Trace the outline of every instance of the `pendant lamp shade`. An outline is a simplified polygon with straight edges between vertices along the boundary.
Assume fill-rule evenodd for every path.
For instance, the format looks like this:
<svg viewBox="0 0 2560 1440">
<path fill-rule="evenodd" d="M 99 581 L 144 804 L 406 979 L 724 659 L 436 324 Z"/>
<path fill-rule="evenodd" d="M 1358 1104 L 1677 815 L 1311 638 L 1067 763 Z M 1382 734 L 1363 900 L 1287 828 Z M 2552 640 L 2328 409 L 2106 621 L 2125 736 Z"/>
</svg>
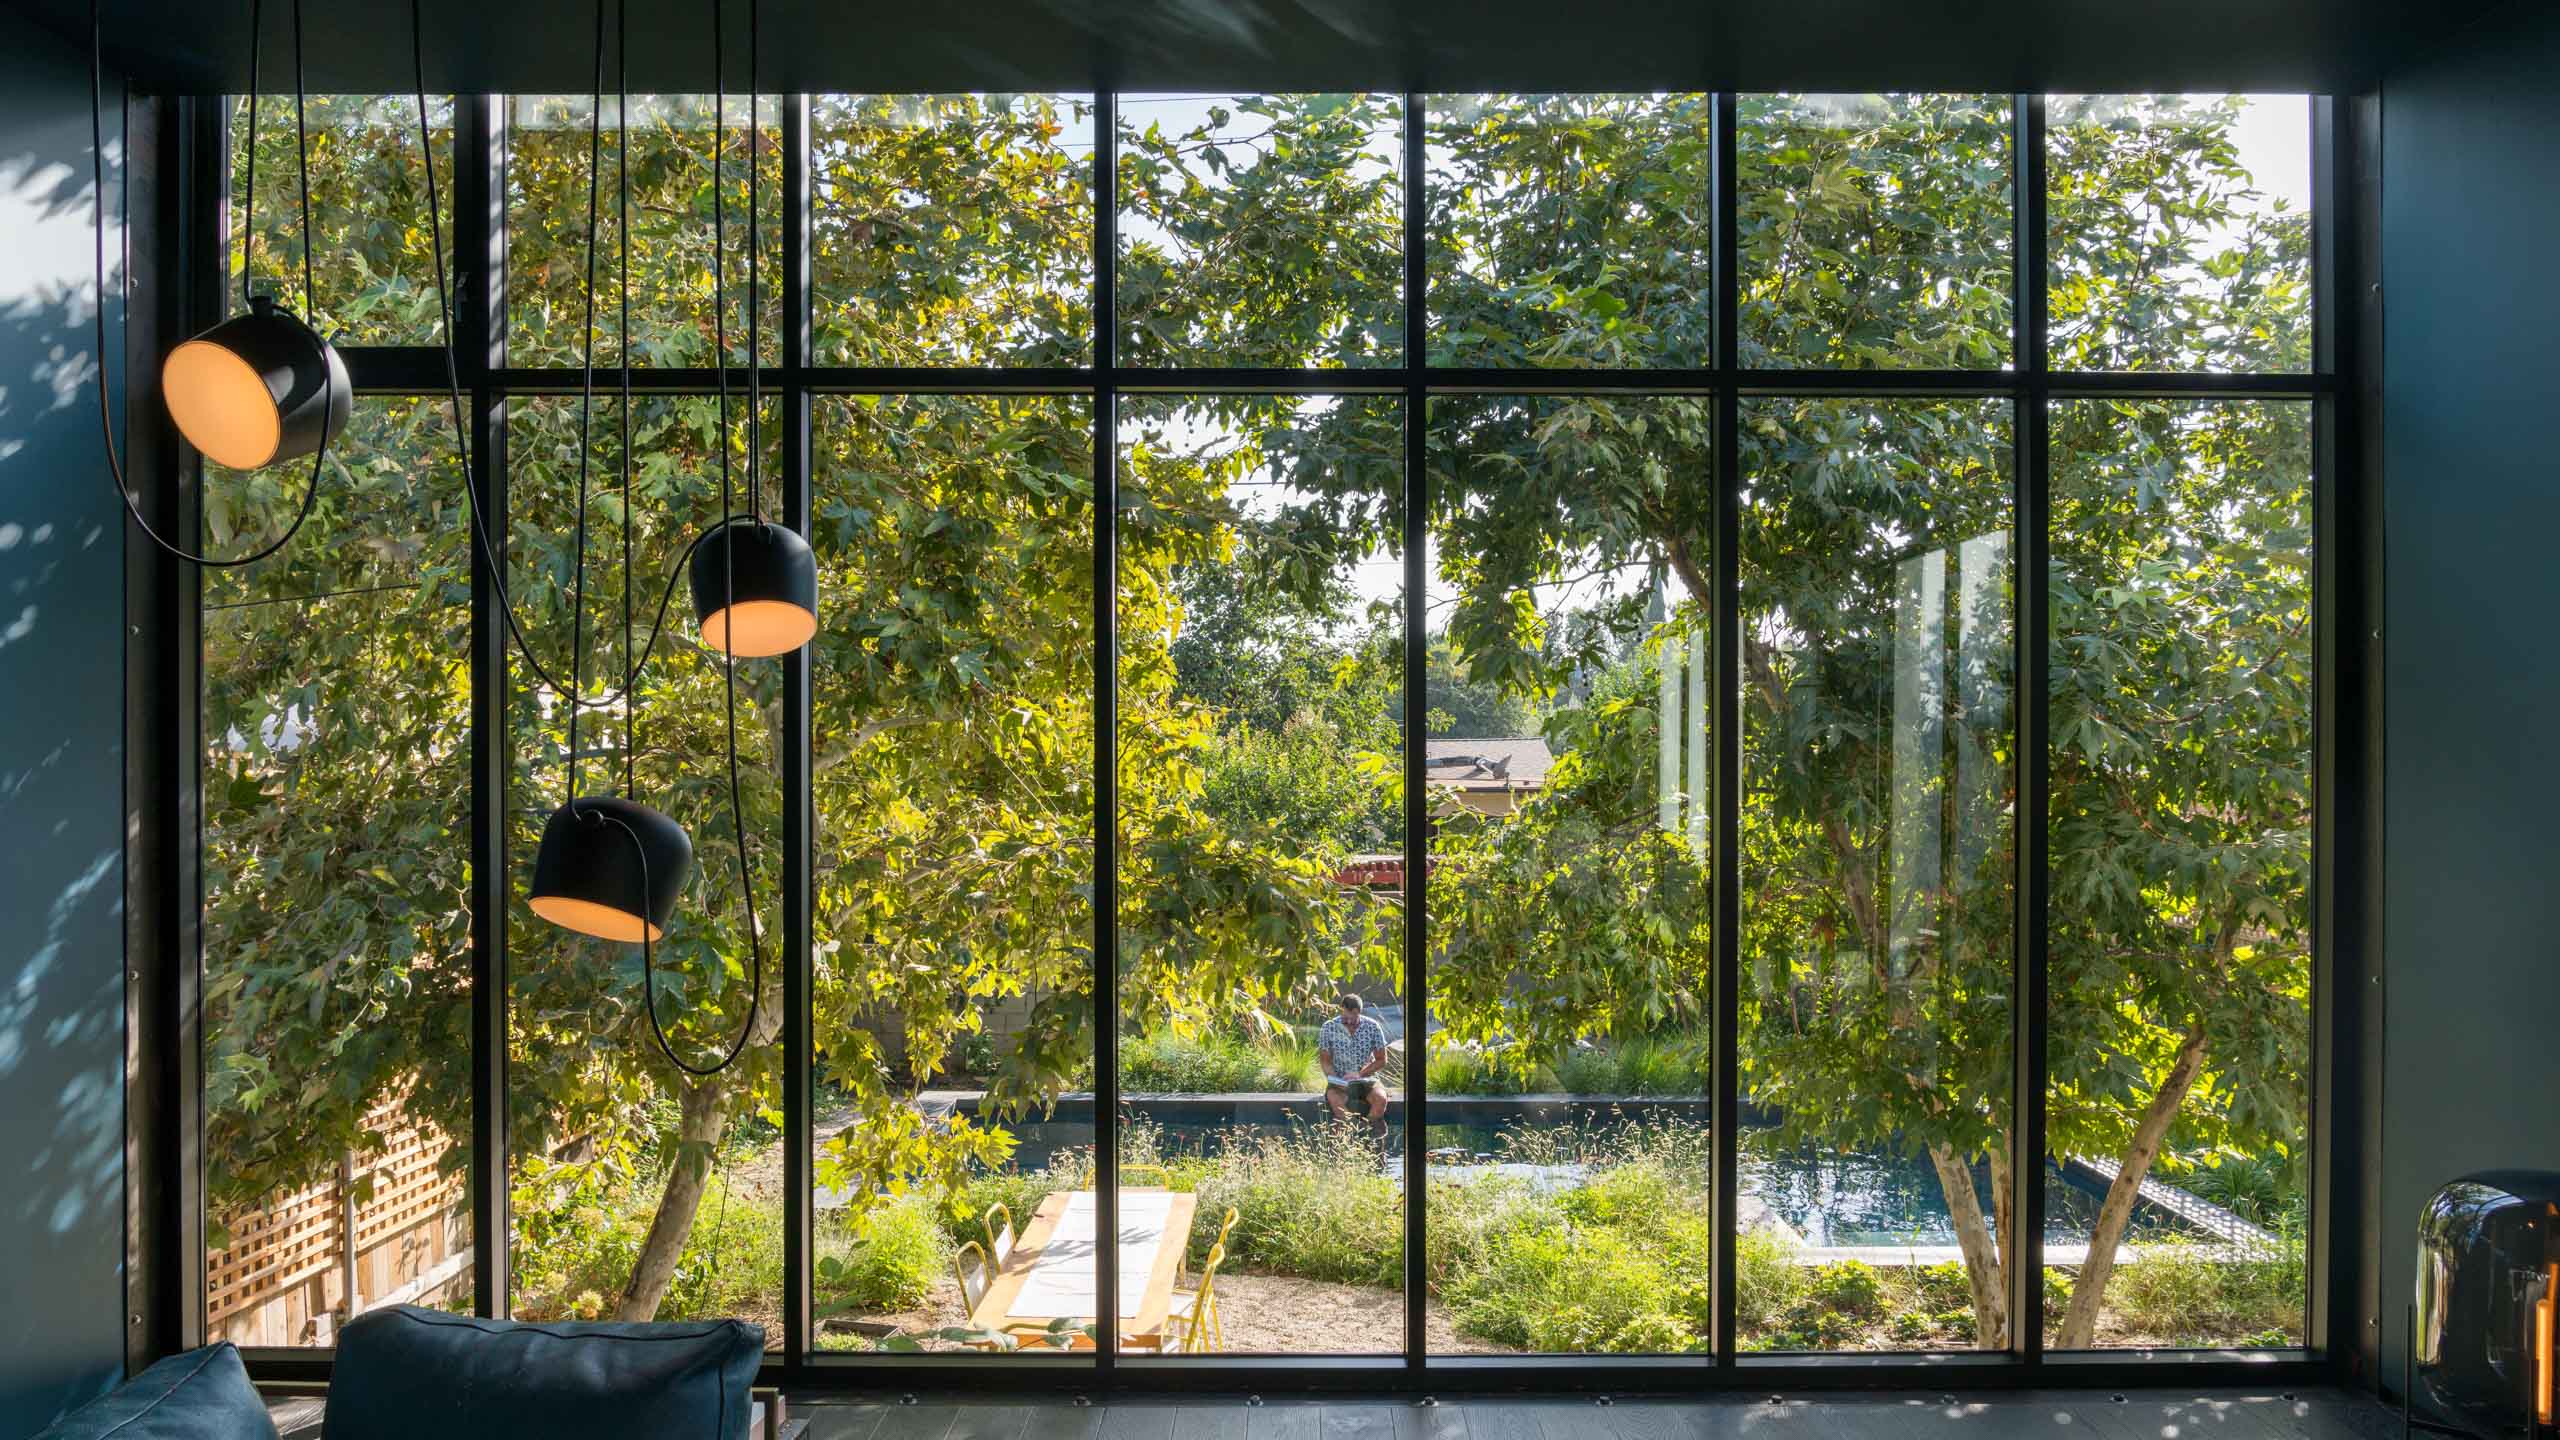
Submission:
<svg viewBox="0 0 2560 1440">
<path fill-rule="evenodd" d="M 544 826 L 528 904 L 539 917 L 565 928 L 612 941 L 637 942 L 662 938 L 692 864 L 692 847 L 684 830 L 665 814 L 635 801 L 611 797 L 582 797 L 555 811 Z"/>
<path fill-rule="evenodd" d="M 346 367 L 332 345 L 302 321 L 277 307 L 271 297 L 257 296 L 247 313 L 232 317 L 174 348 L 163 364 L 162 389 L 172 420 L 189 443 L 208 459 L 233 470 L 255 469 L 313 454 L 331 437 L 343 435 L 352 415 L 352 387 Z"/>
<path fill-rule="evenodd" d="M 800 535 L 786 527 L 765 522 L 733 522 L 708 534 L 694 552 L 690 568 L 691 588 L 704 644 L 735 658 L 783 655 L 806 644 L 817 630 L 817 568 L 812 550 Z"/>
</svg>

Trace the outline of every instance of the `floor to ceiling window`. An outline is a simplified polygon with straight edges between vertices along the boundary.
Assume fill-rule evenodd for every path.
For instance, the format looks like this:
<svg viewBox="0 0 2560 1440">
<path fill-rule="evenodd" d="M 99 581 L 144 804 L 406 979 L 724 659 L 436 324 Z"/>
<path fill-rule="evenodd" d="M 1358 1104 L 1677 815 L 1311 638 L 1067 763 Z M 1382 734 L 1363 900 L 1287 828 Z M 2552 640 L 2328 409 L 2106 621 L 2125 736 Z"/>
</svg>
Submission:
<svg viewBox="0 0 2560 1440">
<path fill-rule="evenodd" d="M 2134 1349 L 2297 1350 L 2313 1343 L 2314 526 L 2334 380 L 2313 357 L 2312 103 L 2298 96 L 1190 93 L 741 96 L 469 96 L 428 114 L 444 200 L 489 199 L 481 231 L 447 221 L 449 284 L 467 298 L 503 265 L 503 315 L 458 312 L 469 471 L 448 410 L 415 103 L 395 95 L 312 101 L 313 313 L 343 344 L 363 394 L 306 537 L 271 563 L 200 586 L 206 1327 L 256 1345 L 324 1345 L 353 1314 L 400 1299 L 528 1319 L 747 1317 L 794 1366 L 1214 1364 L 1224 1357 L 1649 1357 Z M 634 797 L 672 816 L 694 847 L 675 922 L 648 952 L 551 927 L 524 900 L 544 821 L 572 795 Z M 798 527 L 816 552 L 821 624 L 804 654 L 729 663 L 699 641 L 681 564 L 724 514 Z M 305 303 L 290 97 L 233 107 L 236 281 Z M 199 525 L 216 550 L 278 533 L 306 476 L 207 474 Z M 478 476 L 503 564 L 476 566 L 464 480 Z"/>
</svg>

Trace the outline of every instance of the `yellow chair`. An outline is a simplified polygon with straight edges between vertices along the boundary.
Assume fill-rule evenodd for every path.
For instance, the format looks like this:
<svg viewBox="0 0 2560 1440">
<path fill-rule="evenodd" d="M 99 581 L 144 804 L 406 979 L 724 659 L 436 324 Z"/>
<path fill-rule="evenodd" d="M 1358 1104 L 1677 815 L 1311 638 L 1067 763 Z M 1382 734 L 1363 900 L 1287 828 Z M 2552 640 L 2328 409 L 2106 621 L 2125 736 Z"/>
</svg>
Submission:
<svg viewBox="0 0 2560 1440">
<path fill-rule="evenodd" d="M 985 1297 L 992 1282 L 994 1270 L 988 1261 L 986 1249 L 976 1241 L 965 1242 L 954 1252 L 953 1261 L 954 1274 L 960 1288 L 965 1316 L 972 1316 Z M 972 1349 L 995 1350 L 1003 1347 L 991 1341 L 972 1341 Z"/>
<path fill-rule="evenodd" d="M 986 1236 L 986 1252 L 993 1267 L 1000 1270 L 1008 1261 L 1017 1239 L 1016 1232 L 1007 1206 L 1000 1201 L 989 1207 L 982 1218 Z"/>
<path fill-rule="evenodd" d="M 962 1243 L 953 1256 L 954 1275 L 960 1287 L 965 1310 L 973 1316 L 987 1293 L 1000 1266 L 989 1264 L 987 1249 L 975 1241 Z M 1060 1344 L 1060 1338 L 1045 1327 L 1020 1322 L 1004 1329 L 1022 1348 L 1048 1348 Z M 990 1340 L 971 1342 L 973 1348 L 993 1351 L 1003 1347 Z M 1008 1215 L 1004 1233 L 1009 1241 L 1011 1228 Z"/>
<path fill-rule="evenodd" d="M 1119 1171 L 1119 1183 L 1122 1188 L 1147 1188 L 1170 1189 L 1167 1170 L 1163 1165 L 1152 1163 L 1122 1164 Z"/>
<path fill-rule="evenodd" d="M 1238 1220 L 1238 1210 L 1230 1206 L 1225 1211 L 1213 1242 L 1212 1251 L 1223 1250 Z M 1185 1262 L 1177 1267 L 1177 1283 L 1187 1277 L 1187 1257 Z"/>
<path fill-rule="evenodd" d="M 1174 1295 L 1167 1328 L 1169 1332 L 1179 1327 L 1182 1331 L 1181 1350 L 1186 1354 L 1205 1353 L 1223 1348 L 1223 1334 L 1214 1290 L 1215 1275 L 1225 1257 L 1224 1243 L 1214 1245 L 1203 1267 L 1197 1290 L 1189 1292 L 1177 1291 Z"/>
</svg>

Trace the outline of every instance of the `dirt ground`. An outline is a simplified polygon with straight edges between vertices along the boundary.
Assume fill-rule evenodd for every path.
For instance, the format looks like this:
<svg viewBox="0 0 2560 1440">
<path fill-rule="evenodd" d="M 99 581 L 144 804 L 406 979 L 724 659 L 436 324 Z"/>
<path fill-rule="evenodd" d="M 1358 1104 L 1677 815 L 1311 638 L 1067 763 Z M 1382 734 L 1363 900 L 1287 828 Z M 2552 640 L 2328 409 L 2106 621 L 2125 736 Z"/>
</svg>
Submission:
<svg viewBox="0 0 2560 1440">
<path fill-rule="evenodd" d="M 1226 1354 L 1334 1354 L 1401 1353 L 1404 1341 L 1402 1297 L 1390 1291 L 1277 1276 L 1220 1273 L 1216 1282 Z M 926 1305 L 910 1311 L 865 1318 L 912 1332 L 962 1324 L 965 1318 L 955 1281 L 939 1279 Z M 1498 1353 L 1504 1348 L 1459 1336 L 1435 1302 L 1425 1317 L 1433 1353 Z M 834 1343 L 865 1347 L 869 1342 L 847 1335 Z"/>
</svg>

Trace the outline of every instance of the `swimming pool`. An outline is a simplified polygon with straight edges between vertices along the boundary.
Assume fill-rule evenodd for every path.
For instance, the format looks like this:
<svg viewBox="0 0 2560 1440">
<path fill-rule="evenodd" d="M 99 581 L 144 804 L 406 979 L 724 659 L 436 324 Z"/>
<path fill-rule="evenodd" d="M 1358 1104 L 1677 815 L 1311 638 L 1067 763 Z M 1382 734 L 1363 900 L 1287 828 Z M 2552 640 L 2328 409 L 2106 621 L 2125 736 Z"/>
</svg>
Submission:
<svg viewBox="0 0 2560 1440">
<path fill-rule="evenodd" d="M 1747 1127 L 1740 1165 L 1740 1189 L 1812 1247 L 1910 1248 L 1951 1246 L 1956 1242 L 1952 1218 L 1934 1168 L 1924 1156 L 1903 1154 L 1889 1147 L 1843 1154 L 1816 1148 L 1780 1149 L 1770 1127 Z M 1300 1097 L 1169 1101 L 1137 1096 L 1123 1102 L 1131 1115 L 1151 1122 L 1167 1152 L 1216 1154 L 1233 1144 L 1302 1129 L 1318 1113 Z M 1507 1129 L 1575 1123 L 1597 1135 L 1624 1121 L 1585 1115 L 1570 1120 L 1554 1106 L 1529 1100 L 1512 1107 L 1470 1100 L 1473 1124 L 1431 1126 L 1430 1149 L 1468 1156 L 1461 1168 L 1492 1164 L 1503 1158 L 1502 1136 Z M 2086 1243 L 2105 1191 L 2093 1177 L 2047 1162 L 2045 1242 L 2059 1247 Z M 1090 1123 L 1064 1118 L 1011 1125 L 1019 1141 L 1013 1164 L 1023 1169 L 1042 1168 L 1061 1152 L 1092 1145 Z M 2133 1231 L 2191 1228 L 2168 1213 L 2142 1203 L 2133 1216 Z M 1977 1199 L 1986 1215 L 1995 1213 L 1987 1163 L 1973 1167 Z M 1403 1126 L 1391 1122 L 1384 1146 L 1390 1155 L 1403 1153 Z M 1572 1166 L 1557 1166 L 1554 1180 L 1570 1184 Z M 1516 1117 L 1499 1118 L 1504 1108 L 1517 1109 Z"/>
</svg>

